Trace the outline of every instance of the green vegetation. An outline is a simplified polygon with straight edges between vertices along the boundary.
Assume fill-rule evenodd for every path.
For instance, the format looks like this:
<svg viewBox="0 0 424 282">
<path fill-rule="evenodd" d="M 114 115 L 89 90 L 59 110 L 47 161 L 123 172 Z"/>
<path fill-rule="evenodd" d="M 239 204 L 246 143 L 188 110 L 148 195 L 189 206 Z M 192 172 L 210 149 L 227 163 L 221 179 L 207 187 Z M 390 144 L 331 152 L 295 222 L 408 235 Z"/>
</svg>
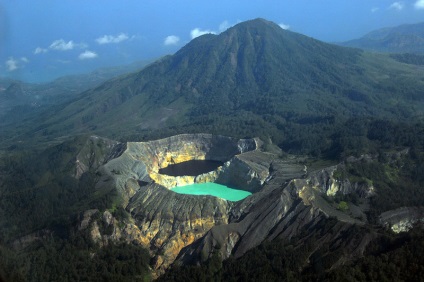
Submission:
<svg viewBox="0 0 424 282">
<path fill-rule="evenodd" d="M 391 54 L 390 56 L 400 62 L 406 63 L 407 64 L 420 65 L 424 65 L 424 55 L 420 55 L 407 53 L 402 53 L 404 54 Z"/>
<path fill-rule="evenodd" d="M 81 236 L 81 234 L 71 234 L 70 237 L 61 239 L 56 237 L 44 240 L 41 242 L 34 243 L 24 251 L 14 252 L 5 248 L 0 248 L 0 279 L 7 281 L 123 281 L 151 281 L 149 266 L 150 258 L 148 252 L 141 247 L 126 243 L 118 244 L 109 244 L 107 247 L 101 248 L 93 244 L 88 234 Z"/>
<path fill-rule="evenodd" d="M 284 240 L 274 240 L 270 242 L 265 242 L 248 252 L 240 258 L 236 259 L 232 257 L 222 262 L 217 254 L 200 266 L 183 266 L 173 268 L 157 280 L 159 281 L 307 281 L 415 281 L 424 275 L 424 260 L 422 254 L 424 250 L 424 230 L 418 228 L 413 232 L 394 236 L 384 232 L 371 235 L 368 230 L 353 226 L 343 231 L 338 230 L 337 221 L 331 218 L 324 221 L 304 239 L 299 236 L 288 241 Z M 367 248 L 363 257 L 341 266 L 333 267 L 340 260 L 345 260 L 352 252 L 356 251 L 357 245 L 353 247 L 349 243 L 356 244 L 370 236 L 375 238 Z M 339 237 L 344 243 L 340 245 L 334 242 L 325 242 L 322 236 L 328 233 L 332 234 L 340 232 Z"/>
<path fill-rule="evenodd" d="M 371 222 L 375 223 L 379 214 L 386 211 L 406 206 L 420 206 L 424 201 L 423 189 L 424 185 L 423 169 L 424 155 L 414 147 L 408 151 L 400 151 L 387 153 L 380 151 L 378 157 L 351 162 L 346 162 L 344 169 L 339 169 L 335 174 L 336 178 L 341 178 L 348 179 L 352 183 L 371 185 L 375 188 L 375 195 L 370 198 L 370 208 L 368 215 Z M 334 199 L 338 204 L 342 201 L 347 201 L 356 204 L 359 202 L 358 195 L 350 194 L 342 196 L 338 193 Z"/>
<path fill-rule="evenodd" d="M 357 155 L 358 160 L 345 160 L 344 165 L 339 167 L 333 174 L 334 178 L 339 181 L 347 180 L 351 183 L 356 185 L 375 188 L 369 200 L 368 220 L 372 223 L 377 223 L 379 215 L 383 212 L 406 206 L 421 206 L 424 201 L 423 189 L 424 185 L 423 169 L 424 155 L 421 126 L 408 128 L 381 121 L 375 123 L 366 134 L 366 138 L 362 137 L 363 143 L 357 150 L 352 150 L 349 146 L 344 148 L 340 155 Z M 346 194 L 338 193 L 333 197 L 325 197 L 329 202 L 339 204 L 343 201 L 357 205 L 364 203 L 364 193 L 359 191 L 355 193 Z M 349 139 L 349 135 L 345 136 Z"/>
<path fill-rule="evenodd" d="M 111 207 L 117 196 L 115 191 L 95 191 L 95 186 L 98 176 L 94 171 L 87 171 L 78 179 L 74 178 L 75 170 L 75 158 L 85 141 L 84 137 L 75 139 L 50 148 L 41 152 L 30 152 L 26 151 L 12 154 L 1 159 L 0 164 L 1 179 L 0 186 L 0 238 L 4 241 L 33 232 L 33 231 L 51 227 L 66 226 L 70 225 L 70 218 L 82 211 L 92 208 L 103 210 Z"/>
<path fill-rule="evenodd" d="M 372 241 L 364 257 L 350 265 L 339 267 L 328 272 L 324 277 L 323 281 L 419 281 L 424 274 L 424 260 L 422 254 L 424 250 L 424 231 L 421 227 L 408 233 L 401 234 L 397 236 L 385 235 L 376 240 Z"/>
<path fill-rule="evenodd" d="M 337 209 L 343 211 L 347 211 L 349 208 L 348 203 L 344 201 L 340 201 L 337 207 Z"/>
</svg>

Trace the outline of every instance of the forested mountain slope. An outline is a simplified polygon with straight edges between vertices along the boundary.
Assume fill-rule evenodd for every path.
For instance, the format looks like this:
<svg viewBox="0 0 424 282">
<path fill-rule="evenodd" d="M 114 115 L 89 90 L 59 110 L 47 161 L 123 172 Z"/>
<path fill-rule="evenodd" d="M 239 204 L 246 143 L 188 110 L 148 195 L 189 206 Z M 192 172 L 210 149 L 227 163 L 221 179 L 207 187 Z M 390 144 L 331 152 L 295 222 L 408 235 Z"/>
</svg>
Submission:
<svg viewBox="0 0 424 282">
<path fill-rule="evenodd" d="M 245 123 L 249 123 L 259 128 L 268 127 L 276 143 L 282 143 L 281 136 L 276 131 L 288 124 L 323 123 L 355 117 L 372 117 L 404 120 L 422 117 L 424 106 L 423 90 L 424 86 L 424 67 L 402 63 L 388 56 L 372 54 L 357 50 L 324 43 L 308 37 L 282 29 L 277 25 L 262 19 L 257 19 L 239 24 L 218 35 L 205 35 L 193 40 L 174 55 L 166 57 L 137 73 L 109 81 L 94 89 L 82 93 L 70 102 L 46 111 L 41 115 L 8 130 L 11 135 L 18 133 L 21 141 L 27 136 L 48 138 L 92 132 L 116 138 L 120 138 L 142 134 L 147 130 L 173 130 L 177 128 L 196 131 L 218 124 L 227 124 L 229 131 L 243 136 Z M 257 131 L 253 135 L 263 135 L 263 132 Z"/>
</svg>

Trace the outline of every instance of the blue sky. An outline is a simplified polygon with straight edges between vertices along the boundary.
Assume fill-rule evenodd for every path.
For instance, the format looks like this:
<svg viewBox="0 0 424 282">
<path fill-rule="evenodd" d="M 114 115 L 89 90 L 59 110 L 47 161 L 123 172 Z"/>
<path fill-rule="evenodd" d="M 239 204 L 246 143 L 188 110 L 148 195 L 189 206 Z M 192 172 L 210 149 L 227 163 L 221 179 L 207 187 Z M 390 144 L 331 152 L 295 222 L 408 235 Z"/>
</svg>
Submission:
<svg viewBox="0 0 424 282">
<path fill-rule="evenodd" d="M 238 22 L 260 17 L 273 21 L 286 28 L 328 42 L 343 41 L 357 38 L 372 30 L 384 27 L 424 21 L 424 0 L 395 1 L 391 0 L 255 0 L 219 0 L 213 1 L 187 0 L 24 0 L 0 0 L 0 75 L 33 82 L 47 81 L 62 75 L 88 72 L 100 67 L 128 64 L 136 61 L 154 58 L 173 53 L 186 44 L 194 37 L 206 32 L 219 33 Z"/>
</svg>

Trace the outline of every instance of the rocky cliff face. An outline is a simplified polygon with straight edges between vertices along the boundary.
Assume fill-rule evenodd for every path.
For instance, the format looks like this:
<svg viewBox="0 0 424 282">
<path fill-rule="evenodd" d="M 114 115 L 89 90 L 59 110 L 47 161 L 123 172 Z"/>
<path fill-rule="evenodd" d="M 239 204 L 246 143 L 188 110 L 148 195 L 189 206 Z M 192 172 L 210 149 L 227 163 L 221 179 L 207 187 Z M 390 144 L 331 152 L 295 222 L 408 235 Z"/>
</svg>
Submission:
<svg viewBox="0 0 424 282">
<path fill-rule="evenodd" d="M 314 188 L 328 196 L 335 196 L 338 191 L 344 195 L 353 193 L 357 193 L 361 197 L 365 198 L 373 195 L 375 190 L 372 184 L 353 182 L 346 178 L 342 179 L 338 179 L 335 174 L 336 170 L 340 169 L 344 169 L 345 165 L 343 163 L 325 168 L 314 174 L 310 175 L 310 179 L 308 181 Z"/>
<path fill-rule="evenodd" d="M 148 246 L 156 255 L 155 269 L 162 271 L 173 262 L 181 250 L 195 241 L 203 237 L 205 233 L 215 226 L 223 225 L 228 223 L 229 212 L 233 204 L 223 199 L 210 196 L 198 196 L 178 194 L 156 185 L 151 185 L 142 188 L 134 197 L 126 209 L 131 212 L 131 214 L 140 230 L 140 239 L 144 246 Z"/>
</svg>

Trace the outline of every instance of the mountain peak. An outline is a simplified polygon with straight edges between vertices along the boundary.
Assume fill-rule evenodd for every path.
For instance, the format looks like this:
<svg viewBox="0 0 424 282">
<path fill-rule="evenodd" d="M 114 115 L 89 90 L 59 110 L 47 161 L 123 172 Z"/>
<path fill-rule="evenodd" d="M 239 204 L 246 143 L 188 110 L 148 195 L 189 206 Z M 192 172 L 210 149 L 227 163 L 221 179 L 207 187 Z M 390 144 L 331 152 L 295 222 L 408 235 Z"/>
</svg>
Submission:
<svg viewBox="0 0 424 282">
<path fill-rule="evenodd" d="M 210 116 L 224 117 L 233 114 L 252 116 L 273 115 L 283 117 L 291 114 L 326 116 L 337 111 L 346 116 L 352 116 L 378 113 L 382 115 L 392 116 L 392 109 L 387 106 L 375 109 L 376 103 L 389 97 L 393 91 L 378 88 L 370 82 L 381 78 L 369 78 L 370 75 L 379 74 L 381 70 L 376 71 L 374 65 L 382 65 L 379 61 L 372 58 L 363 61 L 363 52 L 357 49 L 347 48 L 325 43 L 291 31 L 283 30 L 278 24 L 259 18 L 238 24 L 218 35 L 205 35 L 194 39 L 173 55 L 166 57 L 137 73 L 108 82 L 97 88 L 88 91 L 48 119 L 47 124 L 62 124 L 56 132 L 62 132 L 64 128 L 73 128 L 75 132 L 85 132 L 93 128 L 98 132 L 113 132 L 117 134 L 123 130 L 150 129 L 178 126 L 185 122 L 193 122 L 208 123 Z M 392 87 L 402 86 L 409 93 L 415 93 L 413 87 L 398 83 Z"/>
<path fill-rule="evenodd" d="M 272 27 L 273 26 L 278 26 L 277 24 L 271 21 L 265 20 L 267 19 L 260 18 L 256 18 L 254 19 L 239 23 L 238 25 L 260 25 Z"/>
<path fill-rule="evenodd" d="M 254 19 L 239 23 L 226 31 L 237 30 L 255 30 L 265 32 L 266 30 L 271 31 L 279 32 L 284 31 L 280 26 L 275 23 L 271 21 L 266 20 L 262 18 L 258 18 Z"/>
</svg>

